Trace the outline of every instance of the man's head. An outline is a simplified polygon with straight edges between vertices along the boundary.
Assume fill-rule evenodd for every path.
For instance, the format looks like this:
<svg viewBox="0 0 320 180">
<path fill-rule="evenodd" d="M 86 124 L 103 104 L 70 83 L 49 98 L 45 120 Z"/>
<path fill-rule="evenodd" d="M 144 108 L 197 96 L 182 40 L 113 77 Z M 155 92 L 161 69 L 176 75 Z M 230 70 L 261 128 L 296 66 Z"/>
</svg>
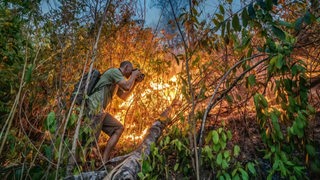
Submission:
<svg viewBox="0 0 320 180">
<path fill-rule="evenodd" d="M 127 78 L 129 78 L 131 75 L 133 70 L 133 66 L 131 62 L 129 61 L 123 61 L 122 63 L 121 61 L 120 67 L 122 74 Z"/>
</svg>

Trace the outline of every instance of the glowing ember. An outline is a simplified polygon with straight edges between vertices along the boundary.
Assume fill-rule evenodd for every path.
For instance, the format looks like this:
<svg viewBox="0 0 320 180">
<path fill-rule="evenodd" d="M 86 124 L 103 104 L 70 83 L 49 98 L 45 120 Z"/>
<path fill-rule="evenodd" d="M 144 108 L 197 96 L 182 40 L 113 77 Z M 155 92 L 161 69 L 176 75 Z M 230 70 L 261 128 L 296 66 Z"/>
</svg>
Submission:
<svg viewBox="0 0 320 180">
<path fill-rule="evenodd" d="M 143 132 L 142 132 L 140 136 L 136 135 L 135 133 L 125 136 L 124 135 L 124 139 L 131 140 L 131 141 L 138 140 L 142 140 L 145 135 L 147 132 L 148 128 L 145 128 Z"/>
<path fill-rule="evenodd" d="M 115 119 L 120 120 L 118 121 L 122 121 L 122 115 L 120 111 L 119 114 L 118 112 L 115 116 L 114 114 Z"/>
<path fill-rule="evenodd" d="M 129 107 L 127 106 L 132 103 L 134 99 L 134 94 L 131 94 L 126 101 L 125 101 L 119 105 L 119 108 Z"/>
<path fill-rule="evenodd" d="M 177 78 L 178 77 L 174 76 L 170 79 L 170 81 L 175 82 L 177 82 Z"/>
<path fill-rule="evenodd" d="M 162 84 L 164 83 L 157 83 L 151 82 L 150 85 L 154 90 L 160 90 L 170 87 L 170 85 L 166 83 Z"/>
</svg>

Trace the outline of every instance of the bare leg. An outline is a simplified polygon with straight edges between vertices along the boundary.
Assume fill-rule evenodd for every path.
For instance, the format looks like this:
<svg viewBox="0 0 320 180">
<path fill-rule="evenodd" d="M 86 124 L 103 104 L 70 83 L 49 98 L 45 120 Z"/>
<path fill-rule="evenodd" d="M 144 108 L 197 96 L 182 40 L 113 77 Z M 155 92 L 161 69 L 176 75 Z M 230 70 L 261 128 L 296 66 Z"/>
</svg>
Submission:
<svg viewBox="0 0 320 180">
<path fill-rule="evenodd" d="M 118 128 L 110 138 L 106 146 L 103 156 L 104 163 L 107 162 L 110 156 L 110 153 L 111 151 L 117 143 L 120 137 L 124 130 L 124 128 L 119 128 L 119 130 Z"/>
</svg>

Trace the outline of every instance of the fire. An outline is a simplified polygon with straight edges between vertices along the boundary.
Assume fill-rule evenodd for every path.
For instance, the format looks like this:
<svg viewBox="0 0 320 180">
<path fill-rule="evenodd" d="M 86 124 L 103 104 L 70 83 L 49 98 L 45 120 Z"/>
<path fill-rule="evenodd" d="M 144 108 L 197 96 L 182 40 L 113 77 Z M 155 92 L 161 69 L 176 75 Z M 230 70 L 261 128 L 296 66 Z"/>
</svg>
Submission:
<svg viewBox="0 0 320 180">
<path fill-rule="evenodd" d="M 134 94 L 131 94 L 126 101 L 122 102 L 119 106 L 119 110 L 118 111 L 115 115 L 114 117 L 123 123 L 125 121 L 125 117 L 128 109 L 135 99 L 141 101 L 146 104 L 148 104 L 150 100 L 150 95 L 152 95 L 154 91 L 157 91 L 158 97 L 161 103 L 161 105 L 160 109 L 169 105 L 176 96 L 178 93 L 178 89 L 179 87 L 177 82 L 178 80 L 177 76 L 172 76 L 169 81 L 165 82 L 162 81 L 160 82 L 151 81 L 148 85 L 150 86 L 144 89 L 140 92 L 139 96 L 135 96 Z M 137 125 L 138 124 L 133 123 L 127 124 L 126 123 L 126 128 L 130 134 L 126 135 L 126 134 L 122 137 L 126 141 L 138 141 L 143 139 L 147 132 L 148 128 L 148 127 L 144 129 L 141 133 L 142 134 L 138 133 L 135 132 Z M 163 100 L 167 101 L 163 104 Z"/>
<path fill-rule="evenodd" d="M 177 93 L 178 88 L 177 77 L 178 76 L 172 76 L 168 83 L 161 83 L 163 82 L 158 83 L 150 82 L 150 85 L 153 90 L 157 90 L 159 91 L 161 90 L 162 95 L 163 93 L 163 98 L 170 102 L 174 99 Z"/>
<path fill-rule="evenodd" d="M 170 79 L 170 81 L 175 82 L 177 82 L 177 78 L 178 77 L 174 76 Z"/>
<path fill-rule="evenodd" d="M 161 83 L 150 82 L 150 86 L 151 86 L 153 90 L 162 90 L 166 88 L 171 88 L 172 86 L 167 83 L 165 83 L 159 82 Z M 178 77 L 174 76 L 168 81 L 170 82 L 175 83 L 177 82 L 177 78 Z"/>
<path fill-rule="evenodd" d="M 170 85 L 166 83 L 162 84 L 164 83 L 157 83 L 151 82 L 150 85 L 154 90 L 160 90 L 170 87 Z"/>
<path fill-rule="evenodd" d="M 133 133 L 129 135 L 124 136 L 124 139 L 133 141 L 138 140 L 142 140 L 147 132 L 148 128 L 145 128 L 141 134 L 142 135 L 137 135 L 134 133 Z"/>
<path fill-rule="evenodd" d="M 119 108 L 123 108 L 128 107 L 128 105 L 132 103 L 134 99 L 134 94 L 131 94 L 126 101 L 125 101 L 119 105 Z"/>
</svg>

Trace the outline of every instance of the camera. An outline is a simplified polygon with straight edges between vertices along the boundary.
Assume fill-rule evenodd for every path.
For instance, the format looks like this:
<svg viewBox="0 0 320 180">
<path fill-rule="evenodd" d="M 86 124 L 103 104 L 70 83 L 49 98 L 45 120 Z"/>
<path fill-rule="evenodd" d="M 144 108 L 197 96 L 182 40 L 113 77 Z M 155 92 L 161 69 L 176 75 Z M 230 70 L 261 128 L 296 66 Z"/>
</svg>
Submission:
<svg viewBox="0 0 320 180">
<path fill-rule="evenodd" d="M 144 80 L 145 74 L 140 71 L 140 69 L 136 69 L 138 68 L 134 69 L 133 70 L 133 71 L 138 70 L 142 73 L 136 78 L 137 83 L 138 82 L 142 82 Z"/>
</svg>

